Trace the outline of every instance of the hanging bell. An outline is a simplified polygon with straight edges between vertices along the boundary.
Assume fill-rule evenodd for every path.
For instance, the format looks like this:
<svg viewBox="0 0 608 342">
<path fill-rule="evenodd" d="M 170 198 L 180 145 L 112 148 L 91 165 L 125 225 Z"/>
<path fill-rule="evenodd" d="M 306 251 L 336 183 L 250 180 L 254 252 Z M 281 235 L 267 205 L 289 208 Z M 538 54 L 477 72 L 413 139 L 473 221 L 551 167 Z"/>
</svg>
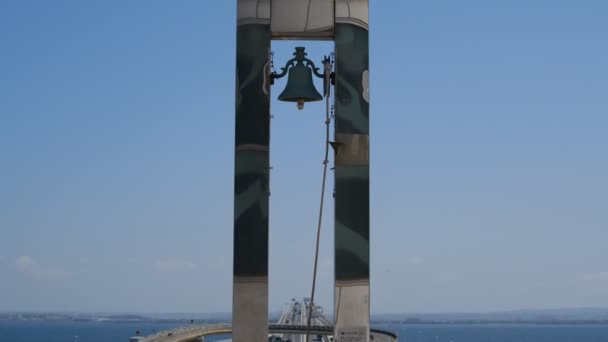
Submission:
<svg viewBox="0 0 608 342">
<path fill-rule="evenodd" d="M 297 102 L 298 109 L 303 109 L 305 102 L 321 101 L 323 97 L 315 88 L 312 77 L 312 71 L 309 67 L 305 66 L 303 62 L 299 61 L 294 66 L 289 69 L 288 81 L 286 86 L 282 93 L 278 96 L 278 100 L 288 102 Z"/>
</svg>

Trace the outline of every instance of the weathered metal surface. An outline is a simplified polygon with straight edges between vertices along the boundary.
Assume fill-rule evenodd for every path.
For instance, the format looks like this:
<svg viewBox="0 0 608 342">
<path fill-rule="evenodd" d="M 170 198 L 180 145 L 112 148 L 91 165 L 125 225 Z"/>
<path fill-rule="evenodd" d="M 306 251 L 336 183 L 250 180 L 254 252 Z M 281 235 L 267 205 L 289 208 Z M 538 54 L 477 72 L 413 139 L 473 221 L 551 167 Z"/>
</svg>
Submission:
<svg viewBox="0 0 608 342">
<path fill-rule="evenodd" d="M 237 21 L 239 25 L 255 23 L 260 24 L 270 24 L 270 10 L 271 0 L 237 0 Z"/>
<path fill-rule="evenodd" d="M 235 342 L 263 341 L 267 338 L 268 308 L 268 224 L 269 178 L 269 123 L 270 101 L 266 86 L 266 67 L 269 61 L 270 37 L 269 12 L 269 1 L 238 0 L 237 5 L 238 16 L 236 58 L 235 129 L 235 162 L 234 199 L 233 318 L 234 327 L 233 338 Z"/>
<path fill-rule="evenodd" d="M 343 166 L 365 166 L 369 165 L 369 134 L 338 134 L 335 135 L 334 147 L 335 145 L 335 164 Z"/>
<path fill-rule="evenodd" d="M 348 23 L 354 25 L 360 26 L 368 30 L 368 23 L 369 11 L 368 0 L 335 0 L 335 5 L 336 17 L 335 19 L 336 23 Z"/>
<path fill-rule="evenodd" d="M 368 0 L 336 0 L 336 15 L 335 38 L 336 45 L 335 124 L 335 289 L 335 310 L 336 342 L 358 341 L 369 342 L 369 274 L 370 270 L 369 261 L 370 200 L 369 165 L 369 55 L 368 28 Z"/>
<path fill-rule="evenodd" d="M 334 0 L 272 0 L 271 9 L 271 31 L 273 39 L 333 39 L 334 19 Z"/>
</svg>

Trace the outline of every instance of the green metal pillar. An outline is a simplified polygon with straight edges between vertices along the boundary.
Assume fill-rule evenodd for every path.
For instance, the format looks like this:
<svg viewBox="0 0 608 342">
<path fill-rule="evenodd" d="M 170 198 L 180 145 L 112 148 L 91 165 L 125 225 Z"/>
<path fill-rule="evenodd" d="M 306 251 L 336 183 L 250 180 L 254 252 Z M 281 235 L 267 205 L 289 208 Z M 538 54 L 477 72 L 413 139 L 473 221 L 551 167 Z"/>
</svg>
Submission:
<svg viewBox="0 0 608 342">
<path fill-rule="evenodd" d="M 347 2 L 348 7 L 343 18 L 337 13 L 335 32 L 336 65 L 335 70 L 335 213 L 335 337 L 337 342 L 346 341 L 369 341 L 369 311 L 370 307 L 369 290 L 370 267 L 369 263 L 370 203 L 369 161 L 369 51 L 367 17 L 368 5 L 366 0 L 352 0 Z M 359 18 L 352 17 L 352 13 L 364 13 Z"/>
<path fill-rule="evenodd" d="M 266 341 L 268 334 L 268 260 L 269 172 L 269 137 L 270 101 L 265 76 L 270 46 L 270 23 L 256 18 L 239 18 L 237 33 L 235 145 L 234 215 L 233 284 L 233 341 L 237 342 Z M 239 14 L 250 7 L 249 1 L 238 0 Z"/>
</svg>

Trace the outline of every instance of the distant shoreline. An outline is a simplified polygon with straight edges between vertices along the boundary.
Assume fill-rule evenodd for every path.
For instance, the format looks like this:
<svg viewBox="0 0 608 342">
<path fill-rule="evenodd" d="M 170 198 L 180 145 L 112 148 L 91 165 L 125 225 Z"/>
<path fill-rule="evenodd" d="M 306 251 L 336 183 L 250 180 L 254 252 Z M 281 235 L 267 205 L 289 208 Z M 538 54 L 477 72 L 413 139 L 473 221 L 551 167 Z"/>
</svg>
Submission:
<svg viewBox="0 0 608 342">
<path fill-rule="evenodd" d="M 145 317 L 129 319 L 117 319 L 98 317 L 93 318 L 61 317 L 11 317 L 13 318 L 0 317 L 0 323 L 17 322 L 27 322 L 32 323 L 36 322 L 53 323 L 87 323 L 110 324 L 131 324 L 135 323 L 150 324 L 175 324 L 179 325 L 200 324 L 213 324 L 229 322 L 231 320 L 213 319 L 199 319 L 195 320 L 183 319 L 158 319 Z M 608 325 L 608 320 L 507 320 L 443 320 L 434 321 L 410 319 L 402 320 L 375 320 L 371 319 L 371 326 L 382 325 L 482 325 L 540 325 L 545 326 L 556 325 Z"/>
<path fill-rule="evenodd" d="M 608 308 L 563 308 L 557 309 L 523 310 L 493 312 L 465 313 L 397 313 L 371 314 L 371 321 L 372 325 L 394 324 L 405 325 L 529 325 L 608 325 Z M 36 312 L 0 311 L 0 322 L 13 322 L 17 321 L 28 322 L 77 322 L 110 323 L 173 324 L 179 325 L 198 324 L 210 324 L 230 322 L 233 318 L 230 312 L 191 313 L 125 312 L 110 312 L 42 311 Z M 269 312 L 269 319 L 272 323 L 277 320 L 281 313 L 275 312 Z"/>
<path fill-rule="evenodd" d="M 372 321 L 371 324 L 389 324 L 412 325 L 608 325 L 608 320 L 591 320 L 579 321 L 575 320 L 569 321 L 500 321 L 482 321 L 484 320 L 476 321 L 409 321 Z"/>
</svg>

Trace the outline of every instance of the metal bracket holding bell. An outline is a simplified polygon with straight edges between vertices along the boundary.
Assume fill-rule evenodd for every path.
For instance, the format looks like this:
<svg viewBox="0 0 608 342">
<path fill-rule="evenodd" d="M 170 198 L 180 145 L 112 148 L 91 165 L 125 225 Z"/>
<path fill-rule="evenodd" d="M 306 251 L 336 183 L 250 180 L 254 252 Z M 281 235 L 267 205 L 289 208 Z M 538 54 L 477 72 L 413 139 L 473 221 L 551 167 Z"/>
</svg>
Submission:
<svg viewBox="0 0 608 342">
<path fill-rule="evenodd" d="M 282 93 L 278 96 L 278 100 L 286 102 L 296 102 L 299 109 L 303 109 L 304 103 L 309 102 L 319 101 L 323 99 L 323 95 L 319 93 L 314 85 L 312 77 L 313 74 L 319 78 L 325 79 L 327 70 L 332 70 L 326 67 L 331 63 L 330 58 L 326 56 L 322 62 L 325 67 L 323 72 L 319 72 L 319 68 L 315 66 L 314 62 L 308 58 L 304 47 L 295 47 L 294 57 L 286 62 L 285 67 L 282 67 L 280 73 L 273 72 L 269 75 L 270 85 L 274 84 L 274 80 L 281 78 L 289 74 L 288 81 L 286 86 Z M 324 81 L 324 94 L 328 96 L 329 92 L 328 85 Z M 333 72 L 329 71 L 331 83 L 334 84 L 334 77 Z"/>
</svg>

